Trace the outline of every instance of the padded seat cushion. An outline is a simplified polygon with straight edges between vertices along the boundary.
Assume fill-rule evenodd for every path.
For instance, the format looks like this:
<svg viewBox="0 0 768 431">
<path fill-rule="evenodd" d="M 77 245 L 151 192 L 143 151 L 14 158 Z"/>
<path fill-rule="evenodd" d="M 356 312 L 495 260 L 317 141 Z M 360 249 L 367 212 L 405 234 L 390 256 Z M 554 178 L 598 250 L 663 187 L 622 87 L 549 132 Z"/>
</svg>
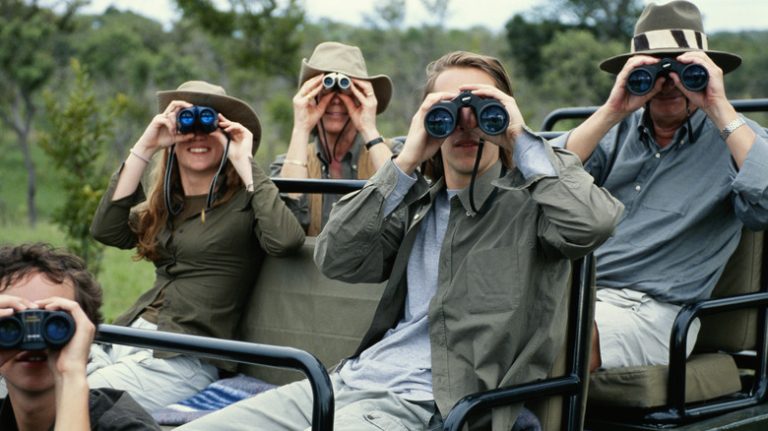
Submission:
<svg viewBox="0 0 768 431">
<path fill-rule="evenodd" d="M 590 376 L 589 401 L 599 405 L 643 408 L 665 406 L 667 399 L 667 380 L 668 366 L 649 366 L 647 367 L 628 367 L 597 371 Z M 720 353 L 692 355 L 687 362 L 686 377 L 686 403 L 707 400 L 741 391 L 739 372 L 731 355 Z"/>
</svg>

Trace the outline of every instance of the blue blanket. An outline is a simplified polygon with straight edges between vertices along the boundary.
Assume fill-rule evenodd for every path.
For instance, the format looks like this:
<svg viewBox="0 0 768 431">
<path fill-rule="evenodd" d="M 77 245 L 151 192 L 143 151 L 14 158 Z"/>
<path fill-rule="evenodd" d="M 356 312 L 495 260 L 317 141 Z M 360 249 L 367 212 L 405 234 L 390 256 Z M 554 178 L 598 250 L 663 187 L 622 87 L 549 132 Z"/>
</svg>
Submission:
<svg viewBox="0 0 768 431">
<path fill-rule="evenodd" d="M 236 402 L 268 390 L 276 386 L 242 374 L 238 374 L 232 378 L 222 379 L 212 383 L 200 392 L 191 397 L 157 411 L 152 414 L 159 425 L 181 425 Z"/>
</svg>

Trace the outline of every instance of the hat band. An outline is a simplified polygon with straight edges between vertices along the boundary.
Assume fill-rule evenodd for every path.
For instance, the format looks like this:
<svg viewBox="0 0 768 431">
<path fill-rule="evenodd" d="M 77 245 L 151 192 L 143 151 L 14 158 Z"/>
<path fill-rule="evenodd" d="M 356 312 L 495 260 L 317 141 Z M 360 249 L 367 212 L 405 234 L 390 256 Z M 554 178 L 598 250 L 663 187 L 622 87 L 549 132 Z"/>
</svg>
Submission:
<svg viewBox="0 0 768 431">
<path fill-rule="evenodd" d="M 708 50 L 708 44 L 706 34 L 694 30 L 676 29 L 670 30 L 658 30 L 650 31 L 636 35 L 632 41 L 631 53 L 653 50 L 673 49 L 689 49 Z"/>
</svg>

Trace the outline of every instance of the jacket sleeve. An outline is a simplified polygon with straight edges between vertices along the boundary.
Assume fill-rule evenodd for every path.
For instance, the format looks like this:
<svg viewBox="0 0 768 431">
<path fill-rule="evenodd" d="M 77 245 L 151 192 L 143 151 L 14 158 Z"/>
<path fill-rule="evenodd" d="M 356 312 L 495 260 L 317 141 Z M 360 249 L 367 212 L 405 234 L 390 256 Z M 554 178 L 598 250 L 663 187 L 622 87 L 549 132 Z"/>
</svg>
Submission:
<svg viewBox="0 0 768 431">
<path fill-rule="evenodd" d="M 267 254 L 278 256 L 287 254 L 301 246 L 304 242 L 305 238 L 304 230 L 297 219 L 280 197 L 277 187 L 263 171 L 256 162 L 252 161 L 252 168 L 254 187 L 250 200 L 255 220 L 254 233 Z"/>
<path fill-rule="evenodd" d="M 145 200 L 143 188 L 139 185 L 134 193 L 116 201 L 112 201 L 122 167 L 112 175 L 107 189 L 103 195 L 92 220 L 90 230 L 94 239 L 106 245 L 129 250 L 137 245 L 137 237 L 130 227 L 131 208 Z"/>
<path fill-rule="evenodd" d="M 387 200 L 397 187 L 399 179 L 399 171 L 391 159 L 370 179 L 364 188 L 343 197 L 336 204 L 330 215 L 328 222 L 318 237 L 314 258 L 317 265 L 321 272 L 330 278 L 356 283 L 369 282 L 380 282 L 387 279 L 405 231 L 405 218 L 407 214 L 407 208 L 402 202 L 388 215 L 385 208 Z"/>
<path fill-rule="evenodd" d="M 613 232 L 623 212 L 623 205 L 606 190 L 595 185 L 592 176 L 586 172 L 577 156 L 569 151 L 551 147 L 545 140 L 537 137 L 538 143 L 544 149 L 542 153 L 548 158 L 555 171 L 555 175 L 536 175 L 525 178 L 518 170 L 514 170 L 504 178 L 496 182 L 499 187 L 510 189 L 527 189 L 533 198 L 539 205 L 543 214 L 537 226 L 539 237 L 569 259 L 576 259 L 592 251 L 608 239 Z"/>
</svg>

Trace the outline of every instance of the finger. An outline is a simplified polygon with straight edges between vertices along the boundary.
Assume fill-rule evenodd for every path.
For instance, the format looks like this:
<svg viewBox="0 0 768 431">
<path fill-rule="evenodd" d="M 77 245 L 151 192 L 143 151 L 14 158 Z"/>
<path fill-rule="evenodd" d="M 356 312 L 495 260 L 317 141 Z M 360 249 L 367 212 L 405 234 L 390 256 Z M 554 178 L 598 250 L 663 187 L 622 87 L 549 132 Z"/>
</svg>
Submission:
<svg viewBox="0 0 768 431">
<path fill-rule="evenodd" d="M 176 113 L 182 109 L 190 107 L 195 105 L 188 102 L 181 100 L 175 100 L 171 101 L 163 112 L 164 115 L 172 114 Z"/>
<path fill-rule="evenodd" d="M 321 97 L 318 102 L 317 105 L 317 110 L 321 112 L 324 112 L 331 101 L 335 95 L 334 93 L 330 92 Z"/>
</svg>

